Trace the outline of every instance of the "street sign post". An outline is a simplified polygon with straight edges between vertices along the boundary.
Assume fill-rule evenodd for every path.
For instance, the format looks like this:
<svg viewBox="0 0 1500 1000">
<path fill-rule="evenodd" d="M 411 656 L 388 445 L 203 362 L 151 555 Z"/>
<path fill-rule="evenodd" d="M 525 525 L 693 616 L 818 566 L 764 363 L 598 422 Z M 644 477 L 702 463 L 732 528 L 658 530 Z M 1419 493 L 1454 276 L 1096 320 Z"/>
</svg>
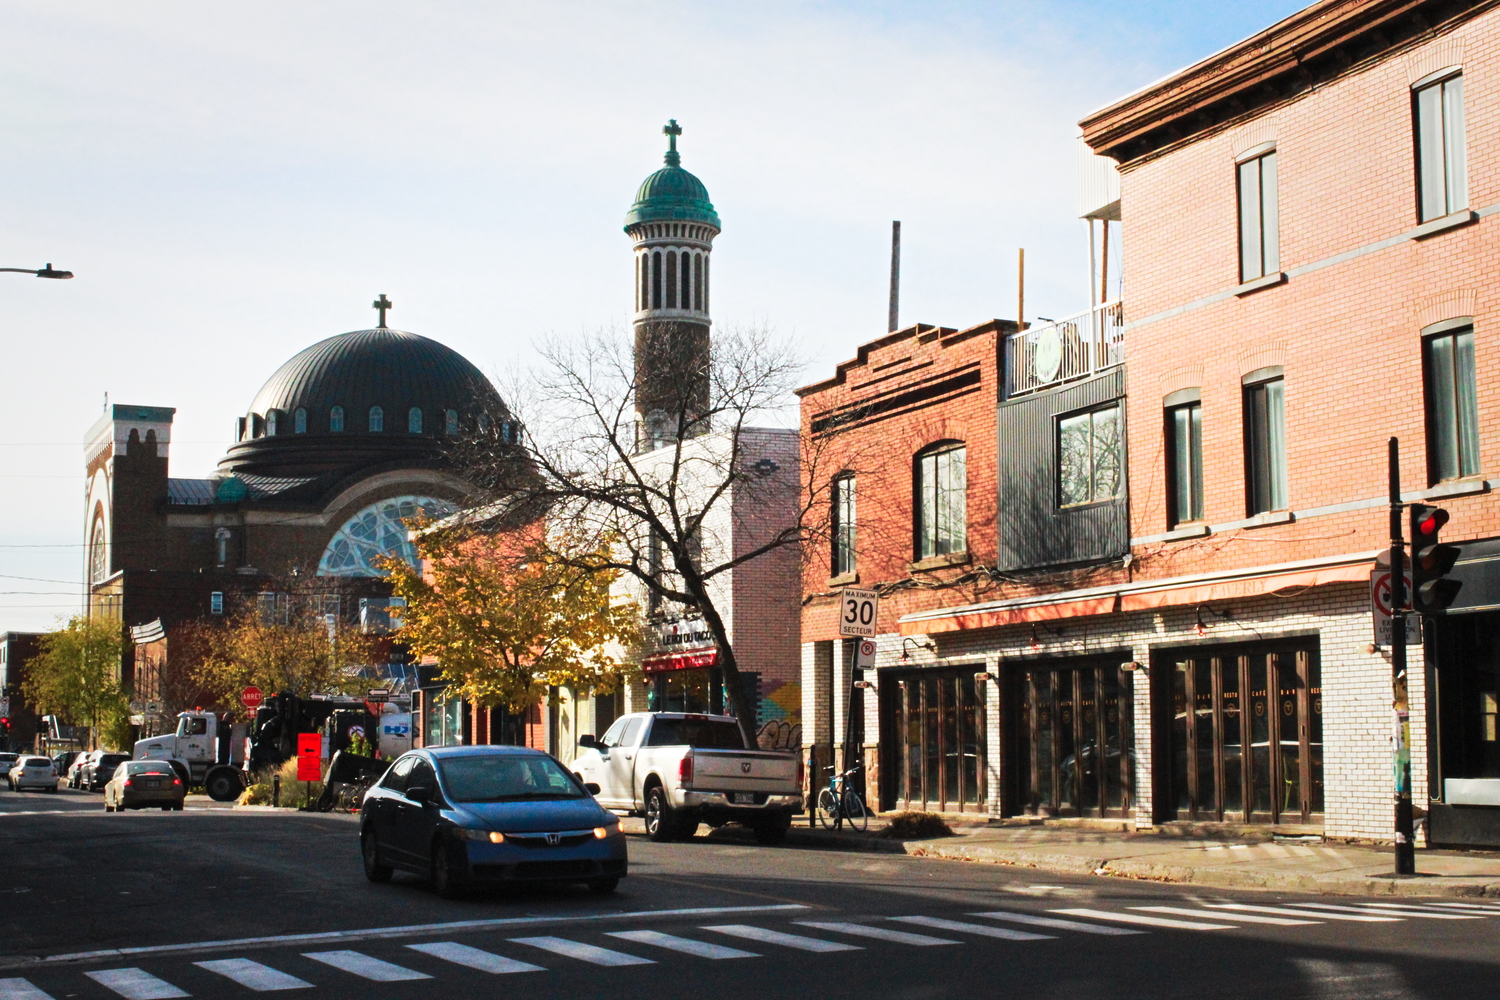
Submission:
<svg viewBox="0 0 1500 1000">
<path fill-rule="evenodd" d="M 247 686 L 242 691 L 241 696 L 241 700 L 244 707 L 252 711 L 258 708 L 263 702 L 263 695 L 261 690 L 255 686 Z"/>
<path fill-rule="evenodd" d="M 1389 570 L 1377 569 L 1371 573 L 1371 608 L 1375 646 L 1389 649 L 1393 641 L 1392 579 Z M 1421 643 L 1421 616 L 1407 613 L 1404 617 L 1406 644 L 1411 645 Z M 1411 579 L 1409 573 L 1404 580 L 1404 592 L 1411 594 Z"/>
<path fill-rule="evenodd" d="M 860 670 L 874 669 L 876 657 L 876 642 L 872 639 L 859 640 L 856 646 L 855 669 Z"/>
<path fill-rule="evenodd" d="M 877 591 L 846 588 L 841 591 L 840 608 L 839 633 L 842 637 L 865 638 L 874 638 L 876 634 L 878 609 L 878 595 Z"/>
</svg>

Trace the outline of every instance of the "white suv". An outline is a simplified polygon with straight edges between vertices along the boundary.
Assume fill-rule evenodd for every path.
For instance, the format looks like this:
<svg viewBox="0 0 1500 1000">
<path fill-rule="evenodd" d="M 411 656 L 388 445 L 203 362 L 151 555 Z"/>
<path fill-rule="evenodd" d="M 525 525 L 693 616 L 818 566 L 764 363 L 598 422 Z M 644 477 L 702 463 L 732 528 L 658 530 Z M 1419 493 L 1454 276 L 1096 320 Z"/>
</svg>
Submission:
<svg viewBox="0 0 1500 1000">
<path fill-rule="evenodd" d="M 35 756 L 23 756 L 9 771 L 8 780 L 12 791 L 20 791 L 28 787 L 39 788 L 56 793 L 58 781 L 53 762 L 49 757 Z"/>
</svg>

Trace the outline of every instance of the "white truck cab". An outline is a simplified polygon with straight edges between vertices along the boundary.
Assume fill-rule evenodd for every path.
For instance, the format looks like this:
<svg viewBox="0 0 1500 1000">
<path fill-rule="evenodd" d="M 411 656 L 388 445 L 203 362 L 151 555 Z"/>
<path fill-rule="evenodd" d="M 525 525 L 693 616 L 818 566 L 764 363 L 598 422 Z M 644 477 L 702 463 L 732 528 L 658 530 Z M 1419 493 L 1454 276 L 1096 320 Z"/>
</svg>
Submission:
<svg viewBox="0 0 1500 1000">
<path fill-rule="evenodd" d="M 201 785 L 215 801 L 233 801 L 245 788 L 242 770 L 248 725 L 232 724 L 210 712 L 181 712 L 175 733 L 139 740 L 134 744 L 133 758 L 139 760 L 162 760 L 171 763 L 187 785 Z"/>
</svg>

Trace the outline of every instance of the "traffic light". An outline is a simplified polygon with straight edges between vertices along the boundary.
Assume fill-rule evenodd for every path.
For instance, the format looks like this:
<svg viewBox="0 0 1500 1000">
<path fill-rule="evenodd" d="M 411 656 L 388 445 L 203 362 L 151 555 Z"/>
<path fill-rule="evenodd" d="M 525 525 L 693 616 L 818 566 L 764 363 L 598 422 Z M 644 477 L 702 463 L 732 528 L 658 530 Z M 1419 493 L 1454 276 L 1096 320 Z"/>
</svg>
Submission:
<svg viewBox="0 0 1500 1000">
<path fill-rule="evenodd" d="M 1442 508 L 1421 504 L 1411 504 L 1410 509 L 1411 533 L 1411 550 L 1412 608 L 1420 613 L 1433 614 L 1446 610 L 1454 601 L 1462 585 L 1460 581 L 1446 578 L 1460 555 L 1460 549 L 1454 545 L 1441 543 L 1438 536 L 1440 531 L 1450 518 L 1448 512 Z"/>
</svg>

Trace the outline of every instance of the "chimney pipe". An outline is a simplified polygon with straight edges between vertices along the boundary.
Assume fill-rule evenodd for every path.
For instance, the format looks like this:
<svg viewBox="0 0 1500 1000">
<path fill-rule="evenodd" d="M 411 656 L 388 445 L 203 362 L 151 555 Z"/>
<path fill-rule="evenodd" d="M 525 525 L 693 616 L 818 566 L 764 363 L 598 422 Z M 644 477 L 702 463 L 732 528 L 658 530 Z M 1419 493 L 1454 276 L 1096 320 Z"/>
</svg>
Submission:
<svg viewBox="0 0 1500 1000">
<path fill-rule="evenodd" d="M 892 240 L 888 332 L 893 332 L 898 329 L 899 301 L 900 245 L 900 235 L 901 225 L 900 221 L 892 221 Z"/>
</svg>

